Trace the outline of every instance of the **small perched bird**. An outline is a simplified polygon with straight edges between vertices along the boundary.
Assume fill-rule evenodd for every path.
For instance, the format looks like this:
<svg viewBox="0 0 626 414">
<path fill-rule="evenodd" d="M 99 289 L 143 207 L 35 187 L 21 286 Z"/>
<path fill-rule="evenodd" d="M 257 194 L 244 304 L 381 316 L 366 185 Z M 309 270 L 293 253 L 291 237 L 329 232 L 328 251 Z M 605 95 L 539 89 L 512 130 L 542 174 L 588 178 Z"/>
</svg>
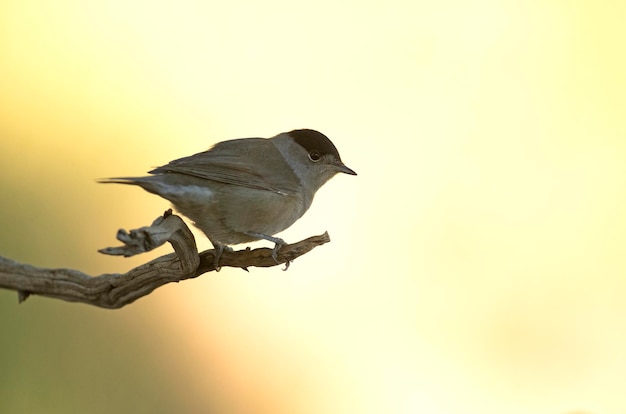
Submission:
<svg viewBox="0 0 626 414">
<path fill-rule="evenodd" d="M 277 135 L 271 138 L 249 138 L 229 140 L 217 143 L 207 151 L 172 161 L 149 172 L 152 176 L 109 178 L 99 182 L 137 185 L 170 201 L 179 212 L 191 219 L 198 228 L 204 232 L 216 250 L 216 267 L 223 251 L 227 246 L 263 239 L 274 242 L 273 256 L 276 261 L 278 251 L 285 242 L 273 235 L 294 224 L 310 207 L 316 191 L 337 173 L 356 174 L 353 170 L 344 165 L 334 144 L 322 133 L 309 129 L 299 129 Z"/>
</svg>

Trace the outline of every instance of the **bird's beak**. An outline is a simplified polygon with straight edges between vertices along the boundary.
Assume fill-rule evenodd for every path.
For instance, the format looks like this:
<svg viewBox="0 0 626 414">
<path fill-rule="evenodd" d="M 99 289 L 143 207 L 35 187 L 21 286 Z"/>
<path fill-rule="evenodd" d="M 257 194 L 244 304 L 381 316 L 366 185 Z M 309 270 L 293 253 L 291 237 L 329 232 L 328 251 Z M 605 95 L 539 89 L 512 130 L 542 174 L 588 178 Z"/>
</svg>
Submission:
<svg viewBox="0 0 626 414">
<path fill-rule="evenodd" d="M 342 163 L 340 162 L 335 165 L 337 172 L 345 173 L 351 175 L 357 175 L 357 173 L 356 172 L 345 165 Z"/>
</svg>

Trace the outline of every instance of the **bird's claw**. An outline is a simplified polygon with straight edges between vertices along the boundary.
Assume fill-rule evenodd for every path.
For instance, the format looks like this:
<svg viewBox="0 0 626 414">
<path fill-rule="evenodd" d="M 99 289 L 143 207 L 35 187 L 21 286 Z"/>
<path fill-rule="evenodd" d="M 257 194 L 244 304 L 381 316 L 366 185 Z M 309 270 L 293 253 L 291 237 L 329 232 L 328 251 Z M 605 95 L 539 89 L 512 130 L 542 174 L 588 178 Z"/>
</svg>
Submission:
<svg viewBox="0 0 626 414">
<path fill-rule="evenodd" d="M 275 263 L 279 263 L 278 258 L 278 252 L 283 245 L 285 245 L 284 241 L 281 240 L 281 242 L 276 242 L 274 247 L 272 251 L 272 258 L 277 262 Z"/>
<path fill-rule="evenodd" d="M 272 257 L 275 261 L 276 263 L 280 263 L 278 259 L 278 255 L 277 254 L 281 247 L 287 244 L 281 239 L 277 239 L 281 241 L 275 243 L 275 245 L 272 251 Z M 291 263 L 291 260 L 289 260 L 285 262 L 285 267 L 281 270 L 285 271 L 288 269 Z"/>
<path fill-rule="evenodd" d="M 215 254 L 213 264 L 217 272 L 221 271 L 221 267 L 219 264 L 219 262 L 224 251 L 232 252 L 233 250 L 230 246 L 219 244 L 214 244 L 215 252 Z"/>
</svg>

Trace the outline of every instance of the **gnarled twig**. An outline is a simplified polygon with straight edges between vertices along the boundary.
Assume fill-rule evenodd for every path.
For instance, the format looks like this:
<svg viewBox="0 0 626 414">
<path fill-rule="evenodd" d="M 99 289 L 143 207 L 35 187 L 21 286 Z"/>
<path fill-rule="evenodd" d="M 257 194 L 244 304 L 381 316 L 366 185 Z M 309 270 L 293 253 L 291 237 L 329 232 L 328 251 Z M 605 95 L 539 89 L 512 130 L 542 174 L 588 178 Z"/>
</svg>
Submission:
<svg viewBox="0 0 626 414">
<path fill-rule="evenodd" d="M 34 294 L 51 297 L 73 302 L 80 302 L 109 309 L 120 308 L 150 293 L 157 288 L 168 283 L 197 277 L 204 273 L 217 270 L 214 264 L 214 249 L 198 253 L 193 235 L 182 219 L 168 211 L 165 215 L 155 220 L 152 225 L 128 232 L 122 230 L 118 231 L 118 239 L 126 244 L 122 247 L 101 249 L 102 253 L 130 256 L 153 249 L 167 242 L 171 243 L 175 252 L 158 258 L 135 268 L 124 274 L 105 274 L 93 277 L 73 269 L 47 269 L 20 263 L 0 257 L 0 288 L 18 291 L 18 301 L 23 302 L 29 295 Z M 329 234 L 325 233 L 295 243 L 282 246 L 275 261 L 270 248 L 247 249 L 236 251 L 224 251 L 219 262 L 221 267 L 239 267 L 247 270 L 248 267 L 268 267 L 290 262 L 318 246 L 330 241 Z"/>
</svg>

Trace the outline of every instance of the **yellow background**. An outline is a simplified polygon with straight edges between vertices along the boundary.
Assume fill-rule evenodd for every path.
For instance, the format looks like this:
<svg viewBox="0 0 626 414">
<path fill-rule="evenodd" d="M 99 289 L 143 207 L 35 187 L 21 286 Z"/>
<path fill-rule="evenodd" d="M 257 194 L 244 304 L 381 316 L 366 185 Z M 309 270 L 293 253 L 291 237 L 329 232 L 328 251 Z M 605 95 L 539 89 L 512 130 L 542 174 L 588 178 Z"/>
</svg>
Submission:
<svg viewBox="0 0 626 414">
<path fill-rule="evenodd" d="M 124 412 L 301 413 L 626 413 L 626 120 L 625 2 L 603 1 L 363 1 L 266 2 L 1 0 L 0 13 L 0 255 L 38 266 L 75 268 L 93 274 L 125 271 L 169 249 L 132 259 L 103 257 L 95 250 L 113 244 L 116 229 L 144 226 L 169 206 L 165 201 L 134 188 L 96 185 L 95 178 L 134 175 L 229 138 L 272 135 L 295 128 L 315 128 L 330 136 L 357 177 L 337 176 L 321 190 L 308 214 L 280 236 L 291 242 L 328 230 L 333 241 L 297 260 L 289 269 L 225 270 L 161 289 L 122 310 L 110 311 L 36 297 L 17 307 L 15 292 L 0 291 L 0 411 L 10 413 Z M 201 249 L 210 246 L 197 232 Z"/>
</svg>

